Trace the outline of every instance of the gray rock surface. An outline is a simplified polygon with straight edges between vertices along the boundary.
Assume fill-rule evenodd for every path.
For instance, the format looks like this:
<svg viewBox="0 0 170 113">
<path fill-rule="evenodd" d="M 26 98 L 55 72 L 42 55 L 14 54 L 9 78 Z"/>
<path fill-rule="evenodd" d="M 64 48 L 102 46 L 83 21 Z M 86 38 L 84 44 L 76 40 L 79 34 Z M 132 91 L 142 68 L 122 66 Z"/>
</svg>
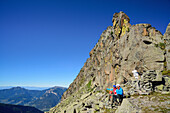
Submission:
<svg viewBox="0 0 170 113">
<path fill-rule="evenodd" d="M 165 49 L 166 47 L 166 54 L 167 66 L 167 70 L 170 70 L 170 22 L 167 27 L 166 31 L 164 35 L 164 41 L 166 45 Z"/>
<path fill-rule="evenodd" d="M 133 104 L 127 99 L 124 99 L 121 105 L 122 106 L 119 106 L 115 113 L 135 113 L 140 111 L 141 110 L 137 110 Z"/>
<path fill-rule="evenodd" d="M 64 110 L 67 112 L 71 111 L 82 112 L 114 112 L 118 108 L 112 109 L 108 109 L 113 107 L 108 103 L 108 96 L 105 90 L 115 84 L 119 83 L 127 96 L 132 95 L 148 95 L 155 91 L 160 91 L 169 92 L 169 76 L 162 76 L 162 71 L 167 71 L 169 68 L 169 57 L 167 51 L 169 51 L 169 41 L 165 43 L 164 40 L 169 40 L 169 25 L 167 28 L 166 32 L 164 36 L 157 30 L 149 24 L 141 24 L 131 25 L 129 17 L 125 13 L 121 12 L 119 13 L 114 13 L 112 21 L 114 26 L 109 26 L 101 35 L 97 43 L 94 47 L 89 54 L 90 56 L 84 64 L 79 73 L 75 79 L 70 85 L 66 92 L 63 94 L 61 102 L 55 107 L 50 110 L 49 113 L 56 113 L 60 112 Z M 139 110 L 138 108 L 131 108 L 132 101 L 126 100 L 122 104 L 123 106 L 127 106 L 128 109 L 135 111 L 136 109 Z M 135 69 L 139 72 L 139 77 L 137 81 L 131 72 Z M 74 104 L 74 102 L 78 102 L 78 104 Z"/>
</svg>

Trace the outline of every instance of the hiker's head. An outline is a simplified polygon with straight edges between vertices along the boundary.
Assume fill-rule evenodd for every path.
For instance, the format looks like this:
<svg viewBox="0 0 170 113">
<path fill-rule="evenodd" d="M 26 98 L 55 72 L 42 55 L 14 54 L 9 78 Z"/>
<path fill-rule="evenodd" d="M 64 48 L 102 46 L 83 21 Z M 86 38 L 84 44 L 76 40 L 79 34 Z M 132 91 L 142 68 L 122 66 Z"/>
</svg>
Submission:
<svg viewBox="0 0 170 113">
<path fill-rule="evenodd" d="M 120 86 L 120 84 L 116 84 L 116 88 L 119 88 Z"/>
<path fill-rule="evenodd" d="M 138 70 L 140 68 L 136 66 L 135 69 L 136 70 Z"/>
<path fill-rule="evenodd" d="M 113 88 L 116 88 L 116 85 L 113 85 Z"/>
</svg>

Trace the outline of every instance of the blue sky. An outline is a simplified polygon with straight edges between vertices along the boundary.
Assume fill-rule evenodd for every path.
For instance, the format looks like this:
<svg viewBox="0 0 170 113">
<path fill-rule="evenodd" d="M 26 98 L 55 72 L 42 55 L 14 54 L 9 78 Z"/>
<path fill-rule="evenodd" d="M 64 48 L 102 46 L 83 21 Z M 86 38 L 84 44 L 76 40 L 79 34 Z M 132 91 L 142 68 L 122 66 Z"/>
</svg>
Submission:
<svg viewBox="0 0 170 113">
<path fill-rule="evenodd" d="M 165 32 L 167 26 L 170 21 L 170 0 L 140 0 L 142 1 L 134 0 L 71 0 L 0 0 L 0 86 L 64 86 L 68 87 L 70 83 L 74 80 L 77 75 L 89 56 L 89 52 L 95 45 L 100 37 L 101 33 L 109 26 L 112 25 L 112 17 L 115 12 L 123 11 L 129 16 L 131 24 L 146 23 L 150 23 L 154 27 L 163 33 Z"/>
</svg>

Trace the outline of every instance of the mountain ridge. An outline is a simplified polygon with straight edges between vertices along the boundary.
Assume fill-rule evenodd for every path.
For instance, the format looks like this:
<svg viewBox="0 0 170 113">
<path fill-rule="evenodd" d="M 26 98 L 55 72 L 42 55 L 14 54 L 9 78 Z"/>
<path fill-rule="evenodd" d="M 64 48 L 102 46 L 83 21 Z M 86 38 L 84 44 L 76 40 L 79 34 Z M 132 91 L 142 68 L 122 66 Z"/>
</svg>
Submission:
<svg viewBox="0 0 170 113">
<path fill-rule="evenodd" d="M 87 59 L 76 78 L 74 80 L 69 86 L 67 90 L 63 95 L 60 103 L 56 106 L 52 108 L 46 113 L 71 112 L 102 112 L 107 111 L 105 103 L 107 102 L 107 92 L 105 91 L 107 87 L 112 87 L 113 84 L 120 84 L 124 91 L 126 96 L 137 95 L 145 95 L 152 94 L 152 92 L 160 92 L 169 93 L 170 89 L 170 75 L 169 77 L 170 69 L 170 63 L 169 59 L 170 51 L 170 22 L 164 35 L 159 31 L 153 27 L 149 24 L 141 24 L 131 25 L 129 17 L 122 11 L 114 14 L 112 20 L 113 26 L 109 26 L 101 35 L 97 43 L 94 47 L 89 54 L 90 58 Z M 135 68 L 139 72 L 139 77 L 137 81 L 132 72 Z M 164 104 L 165 109 L 168 109 L 166 104 Z"/>
<path fill-rule="evenodd" d="M 30 90 L 43 90 L 48 89 L 53 87 L 46 87 L 32 86 L 0 86 L 0 90 L 5 89 L 9 89 L 15 87 L 19 87 L 24 88 Z M 62 89 L 62 87 L 66 88 L 68 87 L 60 86 L 52 86 L 55 87 L 61 87 Z"/>
<path fill-rule="evenodd" d="M 0 90 L 0 103 L 10 104 L 21 105 L 32 106 L 37 108 L 43 111 L 47 111 L 50 108 L 56 105 L 60 100 L 63 93 L 66 89 L 67 88 L 57 86 L 48 89 L 42 90 L 30 90 L 20 87 L 12 87 L 14 88 Z"/>
</svg>

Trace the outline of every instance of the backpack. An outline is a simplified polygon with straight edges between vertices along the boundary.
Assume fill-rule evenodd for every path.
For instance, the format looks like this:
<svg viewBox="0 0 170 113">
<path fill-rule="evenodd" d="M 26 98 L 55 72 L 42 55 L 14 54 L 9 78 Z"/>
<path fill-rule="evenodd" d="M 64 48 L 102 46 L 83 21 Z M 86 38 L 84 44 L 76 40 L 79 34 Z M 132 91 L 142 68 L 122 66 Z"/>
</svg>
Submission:
<svg viewBox="0 0 170 113">
<path fill-rule="evenodd" d="M 109 91 L 109 94 L 113 94 L 113 91 Z M 112 97 L 111 95 L 110 98 Z"/>
</svg>

